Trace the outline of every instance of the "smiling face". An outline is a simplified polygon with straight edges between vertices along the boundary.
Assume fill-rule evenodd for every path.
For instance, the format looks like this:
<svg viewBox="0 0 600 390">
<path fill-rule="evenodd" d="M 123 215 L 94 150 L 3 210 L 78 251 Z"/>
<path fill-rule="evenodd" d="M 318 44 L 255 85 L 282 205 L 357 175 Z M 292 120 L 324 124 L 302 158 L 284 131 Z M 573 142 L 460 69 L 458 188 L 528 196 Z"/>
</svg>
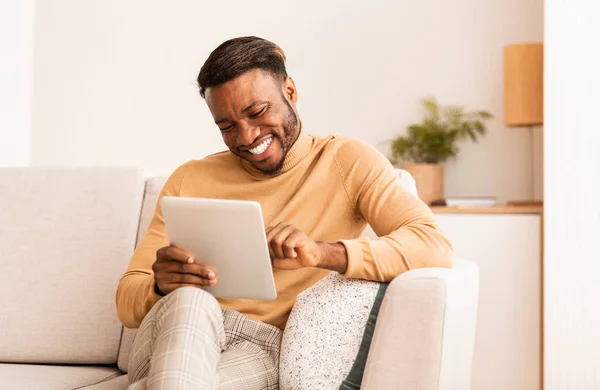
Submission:
<svg viewBox="0 0 600 390">
<path fill-rule="evenodd" d="M 297 94 L 294 83 L 288 76 L 283 82 L 277 80 L 267 72 L 260 69 L 253 69 L 229 81 L 219 85 L 207 88 L 205 96 L 208 107 L 217 125 L 220 129 L 225 143 L 232 153 L 249 162 L 260 171 L 269 174 L 276 174 L 281 168 L 286 156 L 299 134 L 299 122 L 295 108 L 297 100 Z"/>
</svg>

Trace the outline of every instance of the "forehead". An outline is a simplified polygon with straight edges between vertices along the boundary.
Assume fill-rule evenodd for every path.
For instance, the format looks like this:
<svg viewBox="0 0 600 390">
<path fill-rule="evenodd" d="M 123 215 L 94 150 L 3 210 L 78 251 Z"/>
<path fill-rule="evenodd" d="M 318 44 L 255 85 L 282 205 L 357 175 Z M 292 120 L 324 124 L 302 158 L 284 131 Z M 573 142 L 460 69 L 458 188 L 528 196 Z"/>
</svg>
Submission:
<svg viewBox="0 0 600 390">
<path fill-rule="evenodd" d="M 210 109 L 220 107 L 224 105 L 229 106 L 236 106 L 241 105 L 244 107 L 234 107 L 242 109 L 256 100 L 268 100 L 278 95 L 280 87 L 274 78 L 268 73 L 260 69 L 253 69 L 223 84 L 216 86 L 207 88 L 205 95 L 206 101 Z"/>
</svg>

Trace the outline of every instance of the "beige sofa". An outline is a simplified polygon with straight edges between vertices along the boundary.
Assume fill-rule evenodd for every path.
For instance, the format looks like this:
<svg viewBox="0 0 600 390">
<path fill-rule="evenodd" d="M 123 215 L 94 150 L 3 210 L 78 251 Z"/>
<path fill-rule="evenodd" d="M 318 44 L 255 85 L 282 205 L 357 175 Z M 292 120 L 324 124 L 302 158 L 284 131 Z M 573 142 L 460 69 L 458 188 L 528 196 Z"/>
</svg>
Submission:
<svg viewBox="0 0 600 390">
<path fill-rule="evenodd" d="M 136 241 L 146 229 L 164 179 L 160 178 L 145 180 L 140 170 L 125 168 L 84 168 L 62 169 L 0 168 L 0 301 L 0 389 L 20 390 L 25 389 L 125 389 L 127 385 L 127 358 L 135 331 L 121 327 L 115 313 L 114 300 L 117 283 L 128 263 Z M 382 306 L 369 356 L 362 387 L 366 389 L 469 389 L 473 351 L 478 288 L 478 273 L 474 263 L 456 260 L 454 269 L 421 269 L 402 274 L 391 283 Z M 412 178 L 400 172 L 406 186 L 413 187 Z"/>
</svg>

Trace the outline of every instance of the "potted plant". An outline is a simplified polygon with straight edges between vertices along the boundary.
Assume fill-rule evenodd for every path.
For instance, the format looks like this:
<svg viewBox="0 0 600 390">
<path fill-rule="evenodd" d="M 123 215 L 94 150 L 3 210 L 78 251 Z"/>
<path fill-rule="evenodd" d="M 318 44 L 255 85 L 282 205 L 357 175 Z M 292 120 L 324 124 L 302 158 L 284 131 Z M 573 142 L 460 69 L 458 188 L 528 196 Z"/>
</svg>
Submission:
<svg viewBox="0 0 600 390">
<path fill-rule="evenodd" d="M 391 141 L 392 163 L 410 173 L 415 179 L 420 198 L 428 204 L 434 201 L 443 199 L 443 181 L 444 173 L 442 163 L 451 158 L 455 158 L 459 151 L 458 142 L 467 139 L 477 143 L 478 138 L 486 133 L 485 121 L 493 117 L 488 111 L 479 111 L 467 112 L 464 107 L 452 105 L 440 106 L 436 100 L 432 98 L 422 99 L 422 104 L 425 109 L 425 115 L 421 123 L 412 124 L 407 127 L 407 134 L 396 138 Z"/>
</svg>

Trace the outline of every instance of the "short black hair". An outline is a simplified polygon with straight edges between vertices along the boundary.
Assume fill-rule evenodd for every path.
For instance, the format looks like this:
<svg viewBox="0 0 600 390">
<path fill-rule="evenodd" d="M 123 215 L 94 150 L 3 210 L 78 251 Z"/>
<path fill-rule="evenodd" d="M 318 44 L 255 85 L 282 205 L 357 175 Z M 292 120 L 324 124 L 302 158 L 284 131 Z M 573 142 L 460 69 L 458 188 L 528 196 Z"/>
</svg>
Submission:
<svg viewBox="0 0 600 390">
<path fill-rule="evenodd" d="M 200 94 L 204 99 L 206 89 L 225 83 L 253 69 L 261 69 L 267 72 L 276 80 L 283 82 L 287 76 L 285 61 L 286 57 L 282 49 L 274 43 L 265 39 L 253 36 L 247 36 L 230 39 L 218 46 L 210 55 L 202 67 L 197 79 Z"/>
</svg>

